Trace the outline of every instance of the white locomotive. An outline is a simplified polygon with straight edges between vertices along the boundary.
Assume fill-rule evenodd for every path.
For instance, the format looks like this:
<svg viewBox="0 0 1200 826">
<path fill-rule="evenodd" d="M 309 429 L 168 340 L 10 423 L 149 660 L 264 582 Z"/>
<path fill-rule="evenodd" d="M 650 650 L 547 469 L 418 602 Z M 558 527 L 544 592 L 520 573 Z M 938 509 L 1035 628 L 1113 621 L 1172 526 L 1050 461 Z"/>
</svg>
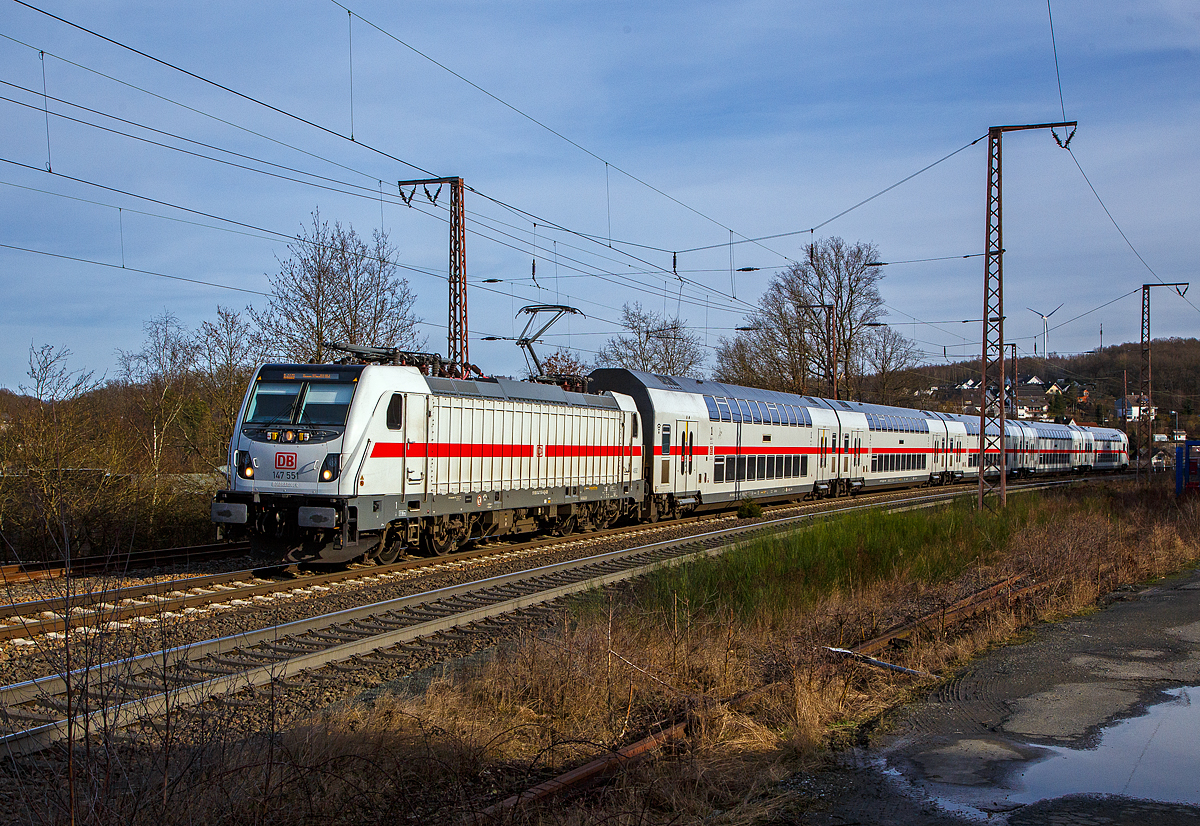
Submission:
<svg viewBox="0 0 1200 826">
<path fill-rule="evenodd" d="M 746 498 L 766 501 L 851 494 L 870 488 L 949 484 L 979 474 L 978 417 L 825 399 L 620 369 L 600 369 L 590 375 L 592 393 L 569 392 L 553 385 L 496 378 L 456 379 L 427 376 L 415 367 L 382 364 L 268 365 L 260 367 L 248 390 L 230 446 L 229 489 L 218 492 L 211 515 L 227 538 L 249 538 L 266 557 L 291 562 L 343 562 L 362 556 L 389 563 L 408 547 L 441 555 L 471 540 L 517 533 L 601 528 L 621 519 L 655 521 L 702 510 L 719 509 Z M 1009 473 L 1033 475 L 1091 469 L 1122 469 L 1128 466 L 1128 442 L 1121 430 L 1042 423 L 1008 422 L 1005 443 Z M 983 472 L 995 472 L 999 457 L 988 455 Z"/>
</svg>

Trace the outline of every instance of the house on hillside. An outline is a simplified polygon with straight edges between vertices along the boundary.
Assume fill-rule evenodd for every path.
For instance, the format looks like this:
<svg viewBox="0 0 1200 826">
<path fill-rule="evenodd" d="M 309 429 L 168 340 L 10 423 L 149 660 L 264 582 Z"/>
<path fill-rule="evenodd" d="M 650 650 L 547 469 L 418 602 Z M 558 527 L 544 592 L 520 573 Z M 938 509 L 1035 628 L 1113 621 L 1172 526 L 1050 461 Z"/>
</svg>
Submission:
<svg viewBox="0 0 1200 826">
<path fill-rule="evenodd" d="M 1044 387 L 1037 385 L 1024 384 L 1018 386 L 1015 393 L 1010 396 L 1012 408 L 1017 419 L 1038 419 L 1043 417 L 1049 409 L 1049 404 L 1046 397 L 1047 393 Z"/>
<path fill-rule="evenodd" d="M 1115 400 L 1115 413 L 1118 418 L 1137 419 L 1141 417 L 1142 413 L 1142 403 L 1144 400 L 1138 397 L 1122 397 Z M 1150 405 L 1149 414 L 1152 419 L 1157 416 L 1157 406 Z"/>
</svg>

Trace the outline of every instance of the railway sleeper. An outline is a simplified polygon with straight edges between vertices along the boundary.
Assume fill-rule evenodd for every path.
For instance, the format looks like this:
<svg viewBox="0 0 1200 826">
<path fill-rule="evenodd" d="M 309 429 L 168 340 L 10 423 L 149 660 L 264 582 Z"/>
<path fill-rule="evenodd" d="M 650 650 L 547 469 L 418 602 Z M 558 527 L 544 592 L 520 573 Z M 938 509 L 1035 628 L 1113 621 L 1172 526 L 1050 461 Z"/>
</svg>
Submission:
<svg viewBox="0 0 1200 826">
<path fill-rule="evenodd" d="M 235 670 L 231 672 L 222 672 L 226 674 L 237 673 L 261 665 L 261 662 L 256 662 L 245 659 L 233 659 L 235 658 L 219 655 L 214 655 L 210 657 L 210 661 L 220 665 L 229 666 Z"/>
<path fill-rule="evenodd" d="M 347 626 L 339 626 L 334 629 L 320 629 L 307 632 L 306 636 L 314 637 L 321 640 L 339 644 L 349 642 L 360 640 L 371 635 L 365 632 L 360 633 L 351 629 Z"/>
<path fill-rule="evenodd" d="M 13 718 L 19 722 L 42 723 L 55 723 L 63 718 L 56 716 L 43 713 L 20 706 L 8 706 L 3 709 L 3 718 Z"/>
<path fill-rule="evenodd" d="M 170 687 L 162 683 L 153 683 L 146 681 L 134 679 L 128 679 L 122 681 L 120 688 L 123 692 L 130 693 L 134 692 L 149 693 L 161 693 L 167 691 Z"/>
<path fill-rule="evenodd" d="M 188 663 L 186 667 L 190 670 L 198 672 L 202 674 L 216 676 L 230 676 L 244 670 L 244 665 L 240 663 L 238 665 L 229 667 L 217 667 L 214 665 L 204 665 L 197 663 Z"/>
<path fill-rule="evenodd" d="M 268 645 L 271 651 L 291 657 L 291 656 L 309 654 L 321 650 L 325 647 L 322 643 L 308 643 L 308 646 L 293 644 L 286 644 L 280 643 Z"/>
<path fill-rule="evenodd" d="M 389 621 L 373 618 L 370 620 L 356 620 L 352 623 L 354 627 L 360 628 L 372 634 L 384 633 L 406 627 L 409 627 L 412 623 Z"/>
<path fill-rule="evenodd" d="M 246 651 L 245 656 L 257 660 L 265 659 L 269 661 L 278 662 L 286 661 L 294 658 L 294 655 L 275 651 L 272 646 L 263 648 L 253 648 Z"/>
<path fill-rule="evenodd" d="M 436 619 L 442 619 L 452 615 L 456 611 L 452 610 L 442 610 L 442 611 L 410 607 L 405 609 L 406 613 L 419 618 Z"/>
</svg>

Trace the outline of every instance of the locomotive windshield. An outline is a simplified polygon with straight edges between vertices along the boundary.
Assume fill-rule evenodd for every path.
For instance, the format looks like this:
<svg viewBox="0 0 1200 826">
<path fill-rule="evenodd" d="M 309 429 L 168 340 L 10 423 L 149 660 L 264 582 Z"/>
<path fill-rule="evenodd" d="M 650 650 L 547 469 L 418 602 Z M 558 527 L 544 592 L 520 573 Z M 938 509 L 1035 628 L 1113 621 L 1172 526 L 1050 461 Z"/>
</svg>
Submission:
<svg viewBox="0 0 1200 826">
<path fill-rule="evenodd" d="M 256 383 L 254 393 L 247 408 L 246 423 L 253 424 L 344 425 L 355 388 L 355 383 L 287 381 L 261 381 Z"/>
</svg>

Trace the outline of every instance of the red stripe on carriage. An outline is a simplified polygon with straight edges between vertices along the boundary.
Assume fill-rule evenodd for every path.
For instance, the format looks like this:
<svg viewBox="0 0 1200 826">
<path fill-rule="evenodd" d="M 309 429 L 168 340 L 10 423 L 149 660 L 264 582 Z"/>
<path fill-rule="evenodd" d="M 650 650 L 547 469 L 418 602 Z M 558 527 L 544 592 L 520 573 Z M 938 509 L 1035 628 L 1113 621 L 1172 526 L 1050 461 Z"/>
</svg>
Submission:
<svg viewBox="0 0 1200 826">
<path fill-rule="evenodd" d="M 404 442 L 379 442 L 372 447 L 371 458 L 400 458 L 406 455 L 411 458 L 533 458 L 535 454 L 535 446 L 527 444 L 441 443 L 411 443 L 406 447 Z M 640 448 L 624 446 L 564 445 L 547 445 L 542 449 L 546 457 L 630 456 L 640 455 Z"/>
</svg>

